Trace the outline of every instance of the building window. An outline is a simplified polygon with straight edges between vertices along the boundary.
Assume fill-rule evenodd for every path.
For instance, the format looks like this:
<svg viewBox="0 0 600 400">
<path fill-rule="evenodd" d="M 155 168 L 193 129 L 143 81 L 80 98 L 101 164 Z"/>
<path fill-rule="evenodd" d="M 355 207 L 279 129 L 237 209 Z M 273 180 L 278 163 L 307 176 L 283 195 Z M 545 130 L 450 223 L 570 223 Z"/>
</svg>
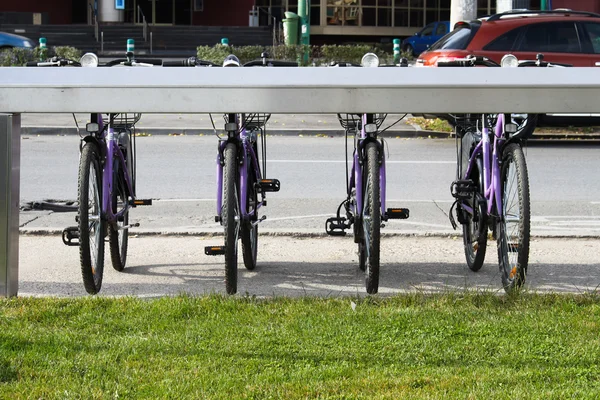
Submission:
<svg viewBox="0 0 600 400">
<path fill-rule="evenodd" d="M 327 25 L 360 25 L 360 8 L 358 0 L 327 0 Z"/>
</svg>

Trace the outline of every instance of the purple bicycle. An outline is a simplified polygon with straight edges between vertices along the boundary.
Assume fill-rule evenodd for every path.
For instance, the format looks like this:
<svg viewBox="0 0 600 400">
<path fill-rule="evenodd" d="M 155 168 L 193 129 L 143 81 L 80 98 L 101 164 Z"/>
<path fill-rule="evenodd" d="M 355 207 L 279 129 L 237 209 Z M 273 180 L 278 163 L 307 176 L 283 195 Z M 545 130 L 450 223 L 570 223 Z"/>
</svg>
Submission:
<svg viewBox="0 0 600 400">
<path fill-rule="evenodd" d="M 326 233 L 335 236 L 344 236 L 349 229 L 353 229 L 354 241 L 358 244 L 359 268 L 365 272 L 365 286 L 368 294 L 378 293 L 380 264 L 380 230 L 384 222 L 390 219 L 405 219 L 409 217 L 409 210 L 405 208 L 386 208 L 386 188 L 385 141 L 377 135 L 385 131 L 380 129 L 387 116 L 386 114 L 374 114 L 338 114 L 338 119 L 345 132 L 346 142 L 349 136 L 354 136 L 354 148 L 352 158 L 352 168 L 348 174 L 348 154 L 346 154 L 346 188 L 347 196 L 337 209 L 336 217 L 326 219 Z M 360 65 L 337 62 L 331 64 L 335 67 L 379 67 L 379 61 L 374 53 L 366 53 Z M 408 66 L 407 61 L 403 60 L 399 66 Z M 345 216 L 341 215 L 342 207 L 345 211 Z"/>
<path fill-rule="evenodd" d="M 229 113 L 224 115 L 226 136 L 219 137 L 216 165 L 217 187 L 216 221 L 224 227 L 224 245 L 205 246 L 205 254 L 210 256 L 225 255 L 225 284 L 228 295 L 237 293 L 238 269 L 238 240 L 241 240 L 244 265 L 249 270 L 255 269 L 257 262 L 258 238 L 258 224 L 267 218 L 265 216 L 259 217 L 259 210 L 267 205 L 266 192 L 279 192 L 280 182 L 276 179 L 265 179 L 266 173 L 266 124 L 271 115 L 264 113 Z M 297 66 L 297 62 L 290 62 L 269 59 L 267 54 L 263 53 L 260 59 L 245 63 L 243 67 L 256 66 L 273 67 L 271 66 Z M 218 66 L 210 62 L 193 58 L 189 60 L 164 62 L 163 66 Z M 238 67 L 242 66 L 236 56 L 230 55 L 223 62 L 223 67 Z M 259 162 L 258 140 L 259 136 L 262 156 L 262 167 Z"/>
<path fill-rule="evenodd" d="M 78 182 L 78 206 L 76 219 L 77 225 L 65 228 L 62 235 L 64 244 L 79 247 L 82 277 L 86 291 L 91 294 L 96 294 L 101 290 L 104 266 L 105 240 L 107 236 L 113 269 L 121 271 L 125 268 L 127 257 L 129 228 L 140 224 L 129 224 L 129 210 L 139 205 L 151 205 L 153 201 L 137 199 L 135 192 L 135 126 L 142 114 L 92 113 L 89 122 L 86 126 L 86 135 L 82 136 L 80 146 L 80 158 Z M 94 67 L 99 66 L 97 55 L 88 52 L 77 62 L 60 59 L 55 59 L 39 63 L 28 63 L 29 66 L 65 66 Z M 146 66 L 159 65 L 162 60 L 134 60 L 132 42 L 129 46 L 126 59 L 114 60 L 102 66 L 122 65 L 127 66 Z"/>
<path fill-rule="evenodd" d="M 530 240 L 530 206 L 528 172 L 522 145 L 532 132 L 531 125 L 515 123 L 510 114 L 484 114 L 477 118 L 470 114 L 456 117 L 457 135 L 457 180 L 451 184 L 451 193 L 456 200 L 449 214 L 452 226 L 457 229 L 452 210 L 455 206 L 457 219 L 462 226 L 465 256 L 469 268 L 476 272 L 482 267 L 485 257 L 489 229 L 497 243 L 498 259 L 503 288 L 509 293 L 521 287 L 525 281 L 527 271 Z M 472 57 L 437 63 L 439 67 L 455 66 L 468 67 L 476 66 L 499 67 L 500 65 L 484 57 Z M 502 66 L 560 66 L 556 64 L 543 63 L 538 55 L 538 62 L 526 61 L 519 63 L 514 56 L 506 55 L 502 62 Z"/>
</svg>

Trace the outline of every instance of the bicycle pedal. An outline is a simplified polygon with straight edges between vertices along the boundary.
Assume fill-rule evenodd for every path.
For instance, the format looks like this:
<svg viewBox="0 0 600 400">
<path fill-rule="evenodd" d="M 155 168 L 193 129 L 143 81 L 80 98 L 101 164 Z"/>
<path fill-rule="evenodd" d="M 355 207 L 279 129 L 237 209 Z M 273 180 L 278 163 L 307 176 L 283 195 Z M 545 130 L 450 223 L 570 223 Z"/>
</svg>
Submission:
<svg viewBox="0 0 600 400">
<path fill-rule="evenodd" d="M 139 206 L 151 206 L 152 204 L 152 199 L 135 199 L 133 202 L 132 206 L 134 207 Z"/>
<path fill-rule="evenodd" d="M 259 186 L 262 192 L 278 192 L 280 189 L 280 181 L 277 179 L 263 179 L 259 181 Z"/>
<path fill-rule="evenodd" d="M 79 246 L 79 230 L 77 226 L 72 226 L 74 227 L 68 227 L 63 230 L 62 235 L 62 239 L 64 244 L 68 246 Z"/>
<path fill-rule="evenodd" d="M 386 218 L 386 220 L 389 219 L 408 219 L 409 217 L 409 209 L 405 208 L 388 208 L 385 214 Z"/>
<path fill-rule="evenodd" d="M 225 246 L 206 246 L 205 249 L 205 254 L 211 256 L 224 255 L 225 253 Z"/>
<path fill-rule="evenodd" d="M 345 230 L 350 228 L 351 223 L 347 222 L 347 218 L 341 218 L 333 217 L 326 220 L 326 234 L 333 236 L 345 236 L 346 234 Z"/>
<path fill-rule="evenodd" d="M 451 193 L 453 197 L 457 199 L 464 200 L 471 198 L 477 190 L 477 188 L 473 181 L 469 179 L 470 180 L 459 180 L 452 182 L 451 187 Z"/>
</svg>

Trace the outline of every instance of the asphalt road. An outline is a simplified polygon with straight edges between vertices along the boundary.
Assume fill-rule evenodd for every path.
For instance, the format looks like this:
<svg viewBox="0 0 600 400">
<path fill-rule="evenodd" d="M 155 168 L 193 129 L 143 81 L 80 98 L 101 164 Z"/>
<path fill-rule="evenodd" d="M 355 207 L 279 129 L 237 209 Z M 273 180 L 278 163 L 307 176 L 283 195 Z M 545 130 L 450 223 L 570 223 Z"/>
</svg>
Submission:
<svg viewBox="0 0 600 400">
<path fill-rule="evenodd" d="M 215 136 L 154 136 L 137 138 L 138 170 L 138 197 L 155 199 L 153 207 L 136 208 L 130 217 L 141 224 L 137 232 L 172 232 L 187 233 L 220 232 L 220 226 L 214 223 L 215 207 L 215 158 L 217 141 Z M 339 204 L 345 197 L 345 143 L 342 137 L 269 136 L 267 146 L 267 176 L 281 180 L 282 191 L 268 194 L 267 220 L 261 224 L 262 231 L 302 233 L 324 233 L 325 218 L 334 214 Z M 575 144 L 566 145 L 540 144 L 530 145 L 526 150 L 530 180 L 532 220 L 532 234 L 539 236 L 597 236 L 600 231 L 600 184 L 597 177 L 600 170 L 600 146 L 591 143 Z M 411 210 L 411 219 L 389 222 L 382 232 L 418 234 L 447 234 L 453 232 L 446 215 L 453 201 L 449 188 L 455 177 L 455 141 L 446 139 L 417 139 L 387 138 L 388 206 L 407 207 Z M 48 199 L 75 200 L 77 192 L 78 138 L 74 136 L 42 136 L 24 136 L 22 142 L 21 185 L 21 202 Z M 74 214 L 37 211 L 21 213 L 22 230 L 42 230 L 58 231 L 74 222 Z"/>
</svg>

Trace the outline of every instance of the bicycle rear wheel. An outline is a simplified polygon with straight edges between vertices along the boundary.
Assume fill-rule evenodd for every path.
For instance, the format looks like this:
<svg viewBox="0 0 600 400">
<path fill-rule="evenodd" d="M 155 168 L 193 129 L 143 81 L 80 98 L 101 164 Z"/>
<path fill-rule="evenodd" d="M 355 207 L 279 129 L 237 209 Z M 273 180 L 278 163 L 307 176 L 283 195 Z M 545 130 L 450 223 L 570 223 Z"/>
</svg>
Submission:
<svg viewBox="0 0 600 400">
<path fill-rule="evenodd" d="M 377 143 L 371 142 L 366 145 L 366 160 L 365 164 L 367 167 L 365 183 L 362 218 L 363 232 L 363 247 L 365 254 L 364 258 L 366 279 L 365 277 L 366 291 L 370 294 L 374 294 L 378 292 L 379 278 L 381 211 L 380 186 L 379 175 L 379 151 Z"/>
<path fill-rule="evenodd" d="M 83 280 L 86 291 L 91 294 L 95 294 L 100 291 L 102 282 L 104 262 L 104 239 L 106 231 L 106 223 L 101 216 L 102 182 L 102 174 L 99 151 L 95 143 L 86 143 L 81 152 L 78 183 L 78 225 L 80 245 L 80 261 Z"/>
<path fill-rule="evenodd" d="M 240 230 L 243 258 L 245 267 L 249 270 L 254 270 L 256 266 L 257 260 L 258 236 L 258 224 L 253 224 L 257 218 L 251 218 L 247 221 L 244 221 L 241 225 Z M 246 206 L 249 214 L 251 214 L 257 217 L 258 198 L 258 192 L 256 186 L 256 179 L 253 171 L 249 170 L 248 173 L 248 196 Z"/>
<path fill-rule="evenodd" d="M 487 243 L 487 215 L 485 202 L 480 194 L 482 191 L 482 180 L 478 170 L 474 170 L 470 177 L 477 187 L 477 192 L 473 199 L 467 201 L 467 205 L 472 208 L 473 213 L 464 212 L 466 222 L 463 226 L 463 239 L 465 255 L 468 267 L 473 271 L 478 271 L 483 265 L 485 258 Z"/>
<path fill-rule="evenodd" d="M 128 229 L 122 229 L 129 224 L 129 210 L 127 210 L 120 219 L 118 219 L 115 225 L 108 228 L 109 243 L 112 265 L 115 270 L 121 271 L 125 268 L 128 248 Z M 124 175 L 120 167 L 119 162 L 115 160 L 113 169 L 114 173 L 113 184 L 112 202 L 111 200 L 113 214 L 128 207 L 129 201 L 129 197 L 127 194 L 127 187 Z"/>
<path fill-rule="evenodd" d="M 519 145 L 513 143 L 506 146 L 502 154 L 501 184 L 503 207 L 503 218 L 497 223 L 497 239 L 499 264 L 503 287 L 507 293 L 519 288 L 524 283 L 527 271 L 530 239 L 530 208 L 528 176 L 525 157 Z"/>
<path fill-rule="evenodd" d="M 235 294 L 237 291 L 237 245 L 240 229 L 240 214 L 238 196 L 237 149 L 236 144 L 230 143 L 226 147 L 224 153 L 224 164 L 225 162 L 223 177 L 224 186 L 223 193 L 223 208 L 221 212 L 221 218 L 224 228 L 225 242 L 224 240 L 225 252 L 225 280 L 226 290 L 228 294 Z"/>
</svg>

